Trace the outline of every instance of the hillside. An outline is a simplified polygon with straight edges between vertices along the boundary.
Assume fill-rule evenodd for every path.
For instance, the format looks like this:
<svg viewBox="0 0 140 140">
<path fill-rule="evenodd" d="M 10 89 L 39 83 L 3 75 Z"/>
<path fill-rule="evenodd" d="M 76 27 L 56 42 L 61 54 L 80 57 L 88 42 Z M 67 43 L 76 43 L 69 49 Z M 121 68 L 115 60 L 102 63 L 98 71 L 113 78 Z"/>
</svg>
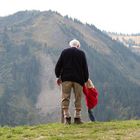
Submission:
<svg viewBox="0 0 140 140">
<path fill-rule="evenodd" d="M 136 55 L 121 43 L 112 39 L 112 38 L 102 32 L 93 25 L 85 24 L 76 19 L 72 19 L 67 16 L 63 17 L 58 12 L 46 11 L 42 12 L 38 11 L 21 11 L 9 16 L 0 18 L 0 125 L 16 125 L 33 124 L 54 122 L 58 122 L 60 118 L 60 89 L 55 82 L 54 68 L 57 60 L 62 50 L 67 47 L 70 40 L 74 38 L 78 39 L 81 43 L 81 49 L 85 51 L 87 57 L 90 75 L 90 77 L 99 91 L 99 103 L 95 111 L 97 120 L 104 121 L 115 119 L 123 120 L 126 119 L 140 119 L 140 114 L 139 110 L 140 106 L 140 93 L 139 95 L 140 87 L 140 56 Z M 83 105 L 82 116 L 85 121 L 88 121 L 87 112 L 83 98 Z"/>
<path fill-rule="evenodd" d="M 0 130 L 0 138 L 3 140 L 24 140 L 28 139 L 33 140 L 72 140 L 72 139 L 79 140 L 94 140 L 92 139 L 99 140 L 118 140 L 116 139 L 123 140 L 139 140 L 140 136 L 140 121 L 136 121 L 130 120 L 132 121 L 123 121 L 105 122 L 87 123 L 80 125 L 74 125 L 74 124 L 67 126 L 69 125 L 65 125 L 57 123 L 56 123 L 45 125 L 26 126 L 22 126 L 11 128 L 13 127 L 1 127 Z"/>
<path fill-rule="evenodd" d="M 123 34 L 110 33 L 106 33 L 113 39 L 119 41 L 125 45 L 126 47 L 130 48 L 131 51 L 139 55 L 140 55 L 140 35 L 138 34 L 129 35 Z"/>
</svg>

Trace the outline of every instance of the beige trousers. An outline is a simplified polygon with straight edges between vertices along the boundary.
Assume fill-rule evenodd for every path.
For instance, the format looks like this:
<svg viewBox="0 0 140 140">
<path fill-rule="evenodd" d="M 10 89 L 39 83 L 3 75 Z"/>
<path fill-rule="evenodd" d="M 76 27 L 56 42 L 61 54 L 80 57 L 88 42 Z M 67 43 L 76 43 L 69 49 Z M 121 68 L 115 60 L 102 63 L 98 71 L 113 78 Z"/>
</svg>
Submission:
<svg viewBox="0 0 140 140">
<path fill-rule="evenodd" d="M 80 118 L 81 106 L 82 90 L 82 86 L 79 84 L 75 82 L 67 81 L 66 81 L 62 83 L 62 100 L 61 104 L 62 102 L 62 107 L 65 119 L 66 117 L 70 117 L 69 108 L 71 93 L 72 88 L 74 92 L 75 101 L 74 103 L 75 105 L 75 112 L 74 117 L 76 118 Z"/>
</svg>

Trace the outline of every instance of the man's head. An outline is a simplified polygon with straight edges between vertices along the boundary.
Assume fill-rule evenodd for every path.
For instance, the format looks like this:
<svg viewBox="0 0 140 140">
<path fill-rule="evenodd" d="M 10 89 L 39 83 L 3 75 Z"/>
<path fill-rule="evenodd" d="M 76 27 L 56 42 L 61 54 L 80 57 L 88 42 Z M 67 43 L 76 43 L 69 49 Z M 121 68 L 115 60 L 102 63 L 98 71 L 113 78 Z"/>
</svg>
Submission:
<svg viewBox="0 0 140 140">
<path fill-rule="evenodd" d="M 80 42 L 78 40 L 74 39 L 69 42 L 70 47 L 74 47 L 79 48 L 80 46 Z"/>
</svg>

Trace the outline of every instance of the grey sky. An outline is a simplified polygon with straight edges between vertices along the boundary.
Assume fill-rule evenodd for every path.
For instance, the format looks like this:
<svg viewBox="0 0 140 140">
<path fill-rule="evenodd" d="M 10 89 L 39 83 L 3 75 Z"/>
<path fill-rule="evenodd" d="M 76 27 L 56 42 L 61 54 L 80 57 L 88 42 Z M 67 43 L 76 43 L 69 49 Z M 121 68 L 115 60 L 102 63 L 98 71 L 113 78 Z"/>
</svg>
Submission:
<svg viewBox="0 0 140 140">
<path fill-rule="evenodd" d="M 18 11 L 25 10 L 36 10 L 45 11 L 50 9 L 58 12 L 64 16 L 64 15 L 68 15 L 73 18 L 77 18 L 78 19 L 84 23 L 88 22 L 87 23 L 95 25 L 98 28 L 102 30 L 110 31 L 114 32 L 131 33 L 140 33 L 140 17 L 139 19 L 140 7 L 139 9 L 140 1 L 138 0 L 0 0 L 0 16 L 6 16 L 10 14 L 12 14 Z"/>
</svg>

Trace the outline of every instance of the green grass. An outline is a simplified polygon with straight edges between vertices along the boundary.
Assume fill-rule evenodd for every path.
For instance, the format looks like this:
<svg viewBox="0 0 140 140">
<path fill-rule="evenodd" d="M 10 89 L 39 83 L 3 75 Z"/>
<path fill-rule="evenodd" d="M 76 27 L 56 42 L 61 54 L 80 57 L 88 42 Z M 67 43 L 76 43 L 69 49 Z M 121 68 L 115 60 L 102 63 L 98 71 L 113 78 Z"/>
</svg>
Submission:
<svg viewBox="0 0 140 140">
<path fill-rule="evenodd" d="M 58 123 L 47 124 L 30 126 L 7 127 L 0 127 L 0 140 L 140 140 L 140 120 L 132 120 L 128 121 L 120 121 L 104 122 L 86 123 L 79 125 L 72 124 L 70 125 L 66 125 Z"/>
</svg>

